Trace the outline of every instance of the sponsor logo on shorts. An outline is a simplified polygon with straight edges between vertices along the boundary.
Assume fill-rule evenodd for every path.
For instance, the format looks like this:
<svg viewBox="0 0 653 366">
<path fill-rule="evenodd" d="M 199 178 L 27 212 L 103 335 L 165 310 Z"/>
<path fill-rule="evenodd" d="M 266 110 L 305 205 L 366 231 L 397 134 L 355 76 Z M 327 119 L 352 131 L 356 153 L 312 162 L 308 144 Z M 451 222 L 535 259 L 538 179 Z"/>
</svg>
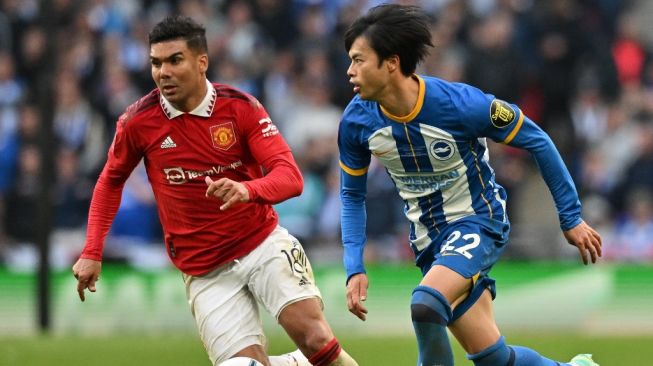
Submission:
<svg viewBox="0 0 653 366">
<path fill-rule="evenodd" d="M 298 284 L 299 286 L 303 286 L 307 285 L 311 283 L 306 277 L 302 275 L 301 278 L 301 279 Z"/>
</svg>

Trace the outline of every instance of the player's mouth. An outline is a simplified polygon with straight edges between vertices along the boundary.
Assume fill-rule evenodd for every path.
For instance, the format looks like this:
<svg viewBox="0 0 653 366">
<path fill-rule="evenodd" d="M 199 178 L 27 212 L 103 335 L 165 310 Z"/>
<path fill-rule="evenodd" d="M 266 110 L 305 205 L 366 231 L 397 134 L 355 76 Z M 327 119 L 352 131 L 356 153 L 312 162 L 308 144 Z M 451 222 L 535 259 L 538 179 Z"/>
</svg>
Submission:
<svg viewBox="0 0 653 366">
<path fill-rule="evenodd" d="M 353 92 L 355 93 L 359 93 L 360 89 L 360 85 L 357 84 L 353 79 L 354 78 L 350 78 L 349 81 L 349 83 L 353 85 Z"/>
<path fill-rule="evenodd" d="M 168 95 L 170 94 L 174 94 L 177 89 L 177 86 L 173 85 L 163 85 L 161 88 L 163 93 Z"/>
</svg>

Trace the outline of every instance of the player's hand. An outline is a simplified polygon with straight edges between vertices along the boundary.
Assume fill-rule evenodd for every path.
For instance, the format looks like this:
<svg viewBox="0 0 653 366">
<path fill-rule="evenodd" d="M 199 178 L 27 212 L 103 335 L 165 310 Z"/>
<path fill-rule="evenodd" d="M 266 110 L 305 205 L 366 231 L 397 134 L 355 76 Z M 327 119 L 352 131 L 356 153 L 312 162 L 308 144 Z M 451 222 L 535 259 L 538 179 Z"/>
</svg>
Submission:
<svg viewBox="0 0 653 366">
<path fill-rule="evenodd" d="M 225 203 L 220 206 L 220 210 L 225 210 L 238 203 L 244 203 L 249 202 L 250 198 L 248 189 L 241 183 L 227 178 L 223 178 L 213 181 L 209 176 L 205 177 L 205 181 L 208 187 L 206 193 L 206 197 L 214 197 L 220 199 Z"/>
<path fill-rule="evenodd" d="M 347 304 L 349 311 L 355 315 L 360 319 L 364 321 L 366 320 L 366 315 L 368 311 L 362 303 L 367 300 L 368 279 L 367 275 L 363 273 L 359 273 L 352 276 L 349 280 L 347 286 Z"/>
<path fill-rule="evenodd" d="M 80 258 L 73 266 L 72 270 L 74 277 L 78 280 L 77 291 L 82 302 L 85 301 L 85 297 L 84 290 L 88 288 L 88 291 L 95 292 L 96 288 L 95 283 L 99 280 L 99 276 L 101 271 L 101 262 L 89 259 Z"/>
<path fill-rule="evenodd" d="M 602 256 L 602 241 L 600 235 L 591 227 L 583 221 L 580 224 L 569 230 L 563 232 L 564 235 L 568 243 L 577 247 L 584 264 L 587 265 L 590 259 L 592 263 L 596 263 L 597 259 Z M 588 253 L 590 258 L 588 259 Z"/>
</svg>

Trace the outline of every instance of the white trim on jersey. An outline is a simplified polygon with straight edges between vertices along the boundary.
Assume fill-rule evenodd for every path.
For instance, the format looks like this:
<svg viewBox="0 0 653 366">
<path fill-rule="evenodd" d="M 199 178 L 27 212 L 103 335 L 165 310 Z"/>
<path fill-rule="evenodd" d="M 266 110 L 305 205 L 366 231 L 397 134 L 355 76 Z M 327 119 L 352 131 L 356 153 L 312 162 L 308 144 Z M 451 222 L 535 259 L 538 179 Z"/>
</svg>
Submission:
<svg viewBox="0 0 653 366">
<path fill-rule="evenodd" d="M 207 118 L 211 116 L 217 99 L 217 92 L 210 81 L 206 79 L 207 92 L 198 106 L 193 110 L 187 113 L 189 114 Z M 161 93 L 160 98 L 160 105 L 169 120 L 184 114 L 185 112 L 176 109 Z"/>
</svg>

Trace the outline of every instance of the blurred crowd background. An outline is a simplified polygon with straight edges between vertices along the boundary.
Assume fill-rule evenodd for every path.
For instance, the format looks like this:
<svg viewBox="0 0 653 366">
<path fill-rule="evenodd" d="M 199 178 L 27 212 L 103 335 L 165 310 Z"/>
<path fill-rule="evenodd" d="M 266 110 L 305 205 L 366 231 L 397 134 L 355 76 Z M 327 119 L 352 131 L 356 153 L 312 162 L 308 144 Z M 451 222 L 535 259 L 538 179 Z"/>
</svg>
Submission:
<svg viewBox="0 0 653 366">
<path fill-rule="evenodd" d="M 169 14 L 187 14 L 206 26 L 210 56 L 209 81 L 230 84 L 259 98 L 292 148 L 306 180 L 303 195 L 276 206 L 283 225 L 300 238 L 315 262 L 339 259 L 339 207 L 336 133 L 341 113 L 353 94 L 346 72 L 349 62 L 342 40 L 343 32 L 355 17 L 381 2 L 370 0 L 53 0 L 48 19 L 57 26 L 54 35 L 44 28 L 40 0 L 1 0 L 0 5 L 0 264 L 18 270 L 33 269 L 37 261 L 34 223 L 40 185 L 50 186 L 53 203 L 52 265 L 65 269 L 73 263 L 83 246 L 87 213 L 93 186 L 104 163 L 116 121 L 125 108 L 155 87 L 150 75 L 148 33 L 152 26 Z M 574 178 L 581 196 L 585 218 L 603 234 L 606 260 L 648 262 L 653 261 L 653 20 L 653 3 L 645 0 L 426 0 L 401 2 L 420 5 L 431 15 L 435 48 L 417 72 L 468 83 L 517 105 L 552 136 Z M 508 189 L 508 205 L 514 232 L 506 257 L 560 259 L 576 255 L 563 242 L 552 203 L 531 157 L 526 152 L 492 143 L 489 151 L 498 182 Z M 154 199 L 143 169 L 139 167 L 128 181 L 105 251 L 107 261 L 124 261 L 143 268 L 167 266 Z M 368 256 L 379 261 L 411 261 L 402 206 L 384 169 L 373 163 L 368 181 Z M 44 124 L 38 104 L 39 72 L 53 63 L 56 67 L 54 82 L 54 182 L 39 181 L 42 164 L 37 137 Z M 47 44 L 55 48 L 56 61 L 45 52 Z"/>
</svg>

